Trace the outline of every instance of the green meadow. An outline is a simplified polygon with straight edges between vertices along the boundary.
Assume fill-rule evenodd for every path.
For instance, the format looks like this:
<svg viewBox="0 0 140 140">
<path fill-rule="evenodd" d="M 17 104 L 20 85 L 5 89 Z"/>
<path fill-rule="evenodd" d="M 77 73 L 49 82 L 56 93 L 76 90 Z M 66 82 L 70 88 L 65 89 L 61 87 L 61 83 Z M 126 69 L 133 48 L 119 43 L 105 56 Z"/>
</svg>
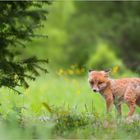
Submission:
<svg viewBox="0 0 140 140">
<path fill-rule="evenodd" d="M 125 120 L 128 110 L 127 106 L 124 103 L 123 108 L 123 115 L 121 118 L 117 118 L 115 108 L 113 105 L 110 114 L 106 114 L 105 102 L 103 98 L 100 94 L 92 92 L 87 81 L 87 76 L 88 74 L 81 77 L 80 74 L 75 74 L 74 71 L 69 74 L 64 73 L 64 70 L 61 69 L 52 73 L 43 75 L 34 82 L 30 82 L 30 88 L 25 90 L 21 89 L 22 94 L 20 95 L 8 89 L 2 89 L 0 94 L 1 102 L 1 106 L 0 110 L 1 116 L 1 137 L 4 139 L 16 138 L 17 139 L 30 139 L 35 138 L 39 139 L 54 138 L 56 139 L 65 138 L 79 139 L 84 138 L 95 138 L 99 139 L 103 138 L 120 139 L 135 138 L 139 138 L 138 130 L 140 129 L 139 124 L 139 120 L 135 120 L 131 122 Z M 139 107 L 137 108 L 135 114 L 140 113 Z"/>
</svg>

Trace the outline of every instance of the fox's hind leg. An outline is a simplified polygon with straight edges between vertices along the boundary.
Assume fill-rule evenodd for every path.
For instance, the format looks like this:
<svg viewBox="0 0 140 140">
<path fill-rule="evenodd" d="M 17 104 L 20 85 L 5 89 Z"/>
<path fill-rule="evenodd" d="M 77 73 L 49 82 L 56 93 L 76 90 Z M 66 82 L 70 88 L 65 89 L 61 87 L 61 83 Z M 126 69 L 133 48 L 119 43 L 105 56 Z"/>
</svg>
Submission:
<svg viewBox="0 0 140 140">
<path fill-rule="evenodd" d="M 128 117 L 132 116 L 134 112 L 135 108 L 136 100 L 136 94 L 134 94 L 133 89 L 132 90 L 130 86 L 126 91 L 124 97 L 124 99 L 127 104 L 129 108 Z"/>
</svg>

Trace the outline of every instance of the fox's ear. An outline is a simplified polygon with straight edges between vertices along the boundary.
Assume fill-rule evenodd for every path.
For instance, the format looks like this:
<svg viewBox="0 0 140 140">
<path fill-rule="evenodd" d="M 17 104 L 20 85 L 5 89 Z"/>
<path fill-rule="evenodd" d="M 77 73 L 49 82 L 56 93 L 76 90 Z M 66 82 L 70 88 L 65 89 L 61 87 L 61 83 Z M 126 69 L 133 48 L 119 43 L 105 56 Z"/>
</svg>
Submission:
<svg viewBox="0 0 140 140">
<path fill-rule="evenodd" d="M 109 73 L 111 72 L 111 69 L 106 69 L 105 71 L 104 69 L 105 75 L 105 77 L 109 77 Z"/>
<path fill-rule="evenodd" d="M 90 72 L 94 70 L 90 69 L 87 71 Z"/>
<path fill-rule="evenodd" d="M 110 69 L 103 70 L 107 73 L 110 73 L 111 71 L 111 69 Z"/>
</svg>

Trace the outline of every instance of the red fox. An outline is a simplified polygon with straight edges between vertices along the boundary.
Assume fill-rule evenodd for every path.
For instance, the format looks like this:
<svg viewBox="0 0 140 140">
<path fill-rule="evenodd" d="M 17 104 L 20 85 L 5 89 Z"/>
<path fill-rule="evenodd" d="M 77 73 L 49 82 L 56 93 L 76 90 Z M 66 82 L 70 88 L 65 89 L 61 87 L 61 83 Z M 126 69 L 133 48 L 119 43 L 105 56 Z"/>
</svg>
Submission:
<svg viewBox="0 0 140 140">
<path fill-rule="evenodd" d="M 140 78 L 129 78 L 113 79 L 109 78 L 109 71 L 99 71 L 89 70 L 89 74 L 88 81 L 90 85 L 93 92 L 98 92 L 104 97 L 106 102 L 106 106 L 107 112 L 109 112 L 112 104 L 114 104 L 116 109 L 117 109 L 118 115 L 121 115 L 121 105 L 124 101 L 128 106 L 129 108 L 128 117 L 129 117 L 133 115 L 135 109 L 135 105 L 138 105 L 140 108 Z"/>
</svg>

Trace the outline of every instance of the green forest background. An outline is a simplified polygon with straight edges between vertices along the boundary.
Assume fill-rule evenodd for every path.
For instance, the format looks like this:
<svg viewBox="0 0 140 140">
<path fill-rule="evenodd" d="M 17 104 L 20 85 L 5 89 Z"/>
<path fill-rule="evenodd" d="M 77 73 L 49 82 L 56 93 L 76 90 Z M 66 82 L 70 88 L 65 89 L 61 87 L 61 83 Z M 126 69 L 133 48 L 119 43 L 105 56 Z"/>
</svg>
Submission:
<svg viewBox="0 0 140 140">
<path fill-rule="evenodd" d="M 43 23 L 44 27 L 37 32 L 40 34 L 47 34 L 49 38 L 37 38 L 32 42 L 27 45 L 32 46 L 25 49 L 26 53 L 30 55 L 35 54 L 42 58 L 46 57 L 50 59 L 50 65 L 55 68 L 69 67 L 71 65 L 75 64 L 79 67 L 83 67 L 87 69 L 92 68 L 97 70 L 111 68 L 117 65 L 120 69 L 120 73 L 124 73 L 130 70 L 139 73 L 139 48 L 139 38 L 140 34 L 139 29 L 140 18 L 139 17 L 139 2 L 97 2 L 63 1 L 58 2 L 53 2 L 51 5 L 47 6 L 49 13 L 47 20 Z"/>
</svg>

